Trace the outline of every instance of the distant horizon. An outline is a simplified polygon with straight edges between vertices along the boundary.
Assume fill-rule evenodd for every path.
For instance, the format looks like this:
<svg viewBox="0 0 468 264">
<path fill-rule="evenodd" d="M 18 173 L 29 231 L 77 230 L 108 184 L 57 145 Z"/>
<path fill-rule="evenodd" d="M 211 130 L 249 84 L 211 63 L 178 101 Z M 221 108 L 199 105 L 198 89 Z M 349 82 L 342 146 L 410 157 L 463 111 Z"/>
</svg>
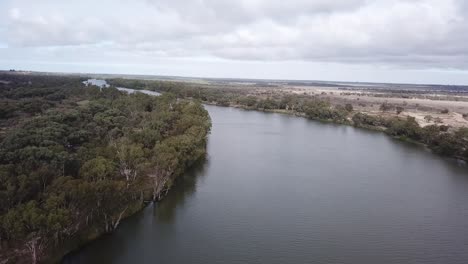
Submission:
<svg viewBox="0 0 468 264">
<path fill-rule="evenodd" d="M 32 70 L 11 68 L 9 69 L 1 69 L 0 67 L 0 71 L 6 72 L 10 72 L 14 69 L 14 72 L 26 72 L 42 74 L 61 74 L 84 75 L 107 75 L 138 76 L 145 77 L 143 76 L 160 77 L 168 78 L 199 79 L 227 80 L 257 81 L 269 81 L 280 82 L 284 81 L 301 82 L 312 82 L 335 83 L 349 84 L 353 83 L 358 84 L 379 84 L 402 85 L 414 85 L 437 86 L 447 86 L 468 87 L 468 83 L 466 84 L 451 84 L 437 83 L 397 82 L 387 82 L 365 81 L 333 80 L 321 79 L 295 79 L 273 78 L 261 78 L 239 77 L 222 77 L 200 76 L 176 75 L 172 75 L 137 73 L 128 73 L 94 72 L 65 71 Z"/>
<path fill-rule="evenodd" d="M 292 80 L 328 80 L 338 82 L 355 82 L 413 84 L 468 85 L 468 2 L 463 0 L 380 0 L 376 1 L 358 0 L 341 1 L 333 0 L 250 1 L 216 0 L 195 1 L 167 0 L 103 1 L 3 0 L 0 4 L 0 68 L 22 68 L 38 71 L 63 72 L 105 72 L 111 74 L 132 74 L 213 78 L 281 79 Z"/>
</svg>

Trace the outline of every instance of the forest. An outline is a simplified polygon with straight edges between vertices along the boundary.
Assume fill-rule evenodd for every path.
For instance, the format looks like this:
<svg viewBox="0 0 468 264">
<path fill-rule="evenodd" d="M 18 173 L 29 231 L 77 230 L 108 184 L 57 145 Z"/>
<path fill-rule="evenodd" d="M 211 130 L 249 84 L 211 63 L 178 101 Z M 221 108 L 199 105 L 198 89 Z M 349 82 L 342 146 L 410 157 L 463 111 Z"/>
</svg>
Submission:
<svg viewBox="0 0 468 264">
<path fill-rule="evenodd" d="M 124 218 L 140 210 L 147 202 L 160 200 L 176 182 L 177 178 L 190 167 L 205 156 L 207 135 L 210 131 L 211 121 L 207 112 L 199 102 L 192 100 L 178 100 L 174 94 L 167 93 L 157 97 L 148 96 L 140 93 L 128 94 L 113 88 L 101 88 L 94 86 L 84 86 L 82 77 L 1 73 L 0 79 L 0 263 L 39 263 L 59 260 L 63 254 L 100 235 L 115 230 Z"/>
<path fill-rule="evenodd" d="M 267 97 L 251 94 L 248 87 L 208 87 L 194 83 L 169 81 L 120 79 L 111 79 L 107 81 L 112 85 L 126 87 L 134 89 L 143 89 L 161 92 L 169 92 L 174 94 L 179 98 L 193 98 L 209 104 L 238 107 L 251 110 L 271 111 L 303 116 L 315 120 L 350 125 L 363 128 L 382 131 L 393 137 L 418 143 L 423 144 L 435 153 L 461 160 L 468 161 L 468 127 L 454 128 L 445 125 L 435 124 L 421 127 L 413 117 L 408 116 L 386 117 L 382 115 L 371 115 L 354 110 L 351 104 L 333 104 L 328 101 L 309 95 L 293 94 L 278 95 Z M 384 103 L 381 107 L 382 112 L 387 111 L 388 105 Z M 399 115 L 402 109 L 397 106 L 396 110 Z"/>
</svg>

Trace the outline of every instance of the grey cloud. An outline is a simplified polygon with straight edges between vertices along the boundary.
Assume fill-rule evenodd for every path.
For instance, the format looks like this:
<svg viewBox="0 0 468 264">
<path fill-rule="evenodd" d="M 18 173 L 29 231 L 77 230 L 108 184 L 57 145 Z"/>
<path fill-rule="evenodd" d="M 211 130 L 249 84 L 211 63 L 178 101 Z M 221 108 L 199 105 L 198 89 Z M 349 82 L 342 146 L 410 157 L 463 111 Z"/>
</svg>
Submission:
<svg viewBox="0 0 468 264">
<path fill-rule="evenodd" d="M 102 1 L 92 5 L 90 0 L 72 3 L 49 0 L 33 6 L 32 1 L 11 1 L 6 18 L 6 41 L 10 47 L 32 46 L 42 48 L 74 45 L 91 46 L 96 49 L 105 42 L 105 49 L 121 54 L 154 57 L 214 57 L 228 59 L 270 61 L 294 60 L 353 63 L 373 63 L 428 68 L 447 68 L 468 69 L 468 45 L 468 4 L 462 0 L 351 0 L 347 1 L 329 0 L 301 0 L 279 1 L 255 0 L 206 0 L 192 1 L 174 0 Z M 90 4 L 92 10 L 81 9 L 84 4 Z M 80 12 L 70 11 L 79 8 Z M 51 4 L 55 9 L 48 9 Z"/>
</svg>

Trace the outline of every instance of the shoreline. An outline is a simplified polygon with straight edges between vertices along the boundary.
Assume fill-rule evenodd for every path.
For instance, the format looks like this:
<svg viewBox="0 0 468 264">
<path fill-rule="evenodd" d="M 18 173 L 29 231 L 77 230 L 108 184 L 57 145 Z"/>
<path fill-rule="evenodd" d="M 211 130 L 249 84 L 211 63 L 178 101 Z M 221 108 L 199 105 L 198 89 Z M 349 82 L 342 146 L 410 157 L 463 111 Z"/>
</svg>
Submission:
<svg viewBox="0 0 468 264">
<path fill-rule="evenodd" d="M 267 113 L 274 113 L 305 118 L 314 121 L 339 125 L 345 125 L 367 130 L 368 131 L 383 132 L 392 138 L 402 142 L 406 142 L 424 147 L 424 149 L 428 150 L 432 155 L 436 154 L 440 157 L 447 157 L 447 156 L 438 154 L 433 151 L 428 144 L 423 143 L 404 136 L 393 136 L 386 133 L 385 132 L 387 128 L 367 125 L 363 126 L 358 126 L 353 123 L 352 118 L 348 118 L 343 122 L 338 122 L 332 119 L 321 119 L 308 117 L 306 113 L 293 110 L 279 109 L 261 109 L 238 104 L 223 105 L 216 102 L 201 101 L 202 104 L 207 105 L 223 107 L 230 107 L 250 111 L 255 111 Z M 60 257 L 55 257 L 51 260 L 61 260 L 68 255 L 74 252 L 76 252 L 90 243 L 104 236 L 112 234 L 112 232 L 100 232 L 100 233 L 92 235 L 90 239 L 81 240 L 74 249 L 66 249 L 64 252 L 60 253 Z M 124 218 L 122 220 L 128 219 L 148 206 L 151 202 L 149 203 L 143 203 L 141 207 Z M 457 157 L 449 157 L 449 158 L 459 162 L 465 162 L 468 160 Z M 360 113 L 360 111 L 353 111 L 353 115 Z M 161 198 L 161 201 L 167 195 L 167 191 Z M 196 98 L 186 98 L 183 99 L 196 100 Z M 137 91 L 140 89 L 126 88 Z M 178 178 L 177 176 L 176 181 L 177 183 Z M 157 91 L 162 93 L 163 91 Z"/>
<path fill-rule="evenodd" d="M 468 159 L 465 159 L 461 157 L 457 157 L 438 154 L 433 151 L 428 144 L 411 139 L 407 137 L 396 136 L 392 136 L 386 133 L 385 132 L 386 128 L 381 127 L 367 126 L 357 126 L 351 123 L 345 122 L 336 122 L 332 120 L 326 120 L 309 118 L 305 113 L 298 112 L 289 110 L 277 109 L 256 109 L 248 107 L 241 105 L 233 105 L 225 106 L 211 102 L 206 102 L 202 101 L 202 104 L 213 106 L 224 107 L 230 107 L 247 111 L 255 111 L 267 113 L 273 113 L 303 118 L 314 121 L 324 123 L 340 125 L 349 126 L 354 128 L 383 133 L 384 135 L 401 142 L 405 142 L 409 143 L 423 147 L 433 155 L 437 155 L 441 158 L 447 158 L 459 162 L 468 163 Z"/>
<path fill-rule="evenodd" d="M 254 110 L 292 115 L 323 122 L 341 124 L 369 130 L 379 131 L 399 140 L 408 141 L 425 146 L 434 154 L 452 158 L 459 161 L 468 162 L 468 127 L 467 114 L 462 114 L 443 108 L 436 117 L 427 113 L 435 114 L 436 108 L 427 107 L 426 114 L 422 114 L 425 124 L 421 123 L 421 115 L 410 111 L 421 108 L 418 103 L 413 106 L 407 103 L 407 94 L 400 94 L 400 90 L 395 90 L 396 94 L 386 90 L 373 92 L 383 93 L 386 97 L 382 98 L 370 98 L 379 100 L 384 99 L 383 103 L 379 107 L 362 100 L 359 96 L 353 100 L 347 97 L 346 90 L 329 91 L 325 92 L 316 87 L 301 88 L 302 93 L 297 93 L 297 88 L 284 86 L 269 88 L 241 86 L 226 87 L 213 85 L 204 86 L 170 81 L 155 81 L 132 79 L 105 79 L 112 86 L 136 87 L 132 90 L 150 90 L 162 93 L 171 93 L 180 99 L 198 100 L 203 104 L 237 108 L 247 110 Z M 462 125 L 455 122 L 454 115 L 460 115 L 464 121 Z M 386 99 L 399 100 L 399 104 L 390 104 Z M 442 120 L 441 116 L 447 117 L 447 113 L 452 123 L 446 124 L 447 120 Z M 359 92 L 362 88 L 352 88 L 350 92 Z M 465 110 L 468 111 L 468 101 L 459 103 L 466 105 Z M 418 95 L 417 91 L 411 95 Z M 373 108 L 370 112 L 368 107 Z M 466 95 L 462 98 L 468 99 Z M 429 102 L 433 100 L 424 99 Z"/>
<path fill-rule="evenodd" d="M 105 232 L 104 230 L 100 230 L 100 232 L 89 230 L 89 232 L 79 237 L 75 237 L 75 242 L 72 241 L 69 243 L 74 244 L 61 250 L 49 258 L 44 259 L 45 262 L 57 263 L 61 263 L 68 255 L 79 252 L 82 249 L 94 242 L 107 236 L 111 236 L 115 232 L 118 230 L 118 227 L 110 232 Z M 178 175 L 175 179 L 174 184 L 166 191 L 162 192 L 162 195 L 159 195 L 160 199 L 156 201 L 152 201 L 151 199 L 144 199 L 142 203 L 138 208 L 122 218 L 121 224 L 126 221 L 130 218 L 141 212 L 149 206 L 157 206 L 157 204 L 165 199 L 171 190 L 179 184 L 183 179 L 182 175 Z M 206 161 L 206 155 L 203 157 L 201 157 L 184 171 L 183 174 L 187 173 L 195 167 L 202 163 Z"/>
<path fill-rule="evenodd" d="M 59 262 L 64 256 L 117 229 L 121 222 L 148 206 L 148 200 L 157 201 L 163 199 L 178 182 L 179 177 L 191 169 L 194 164 L 205 157 L 207 149 L 207 140 L 211 127 L 211 121 L 207 112 L 199 102 L 178 99 L 174 97 L 129 95 L 116 89 L 104 89 L 84 85 L 83 78 L 61 76 L 7 75 L 1 78 L 13 81 L 3 84 L 8 92 L 3 100 L 2 139 L 2 173 L 4 180 L 1 187 L 9 186 L 13 191 L 4 192 L 3 206 L 0 215 L 0 232 L 1 236 L 0 263 L 42 263 Z M 25 107 L 24 102 L 31 102 L 42 109 L 38 112 L 36 108 Z M 29 184 L 25 187 L 21 184 L 25 181 Z M 29 83 L 28 87 L 23 87 L 23 83 Z"/>
</svg>

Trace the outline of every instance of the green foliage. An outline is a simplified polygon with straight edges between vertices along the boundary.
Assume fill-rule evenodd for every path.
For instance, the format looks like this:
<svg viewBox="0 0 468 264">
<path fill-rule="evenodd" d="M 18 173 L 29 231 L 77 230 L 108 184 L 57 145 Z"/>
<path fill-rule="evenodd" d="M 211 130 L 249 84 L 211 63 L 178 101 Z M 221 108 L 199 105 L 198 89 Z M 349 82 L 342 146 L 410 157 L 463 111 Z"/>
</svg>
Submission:
<svg viewBox="0 0 468 264">
<path fill-rule="evenodd" d="M 404 137 L 409 138 L 415 140 L 419 140 L 421 135 L 420 134 L 420 128 L 414 117 L 412 117 L 408 116 L 406 119 L 394 118 L 390 120 L 387 124 L 387 128 L 386 133 L 393 136 L 400 137 Z"/>
<path fill-rule="evenodd" d="M 277 102 L 271 98 L 266 98 L 268 99 L 260 100 L 257 103 L 257 108 L 261 109 L 266 110 L 278 109 L 279 107 L 279 106 L 278 102 Z"/>
<path fill-rule="evenodd" d="M 254 107 L 257 103 L 257 99 L 253 96 L 248 96 L 240 98 L 238 102 L 240 105 L 244 105 L 248 107 Z"/>
<path fill-rule="evenodd" d="M 352 118 L 352 120 L 355 126 L 360 127 L 380 127 L 385 126 L 386 121 L 377 116 L 374 116 L 363 113 L 356 113 Z"/>
<path fill-rule="evenodd" d="M 467 140 L 446 126 L 439 125 L 420 127 L 414 118 L 410 117 L 387 118 L 382 116 L 356 112 L 351 104 L 339 105 L 332 105 L 327 101 L 314 96 L 290 94 L 270 96 L 266 98 L 252 93 L 252 89 L 238 88 L 226 85 L 218 87 L 205 86 L 183 82 L 137 80 L 117 79 L 107 80 L 113 85 L 139 89 L 145 89 L 163 92 L 169 92 L 179 98 L 194 98 L 210 104 L 225 105 L 232 105 L 252 109 L 267 111 L 284 110 L 305 116 L 309 119 L 331 121 L 337 123 L 353 124 L 354 126 L 359 127 L 381 130 L 392 136 L 424 143 L 435 152 L 467 160 L 468 156 L 467 151 L 468 147 Z M 139 136 L 140 143 L 150 146 L 155 146 L 156 137 L 147 131 L 140 131 Z M 404 111 L 403 107 L 384 102 L 379 107 L 380 111 L 385 112 L 394 111 L 398 115 Z M 443 123 L 439 117 L 426 116 L 424 119 L 428 122 Z M 449 113 L 448 109 L 444 109 L 443 113 Z M 168 116 L 161 119 L 172 118 Z M 152 126 L 160 126 L 158 123 Z"/>
<path fill-rule="evenodd" d="M 118 226 L 122 218 L 141 207 L 144 198 L 149 198 L 156 184 L 160 187 L 157 191 L 167 190 L 177 177 L 196 161 L 205 155 L 206 137 L 212 125 L 207 112 L 200 103 L 181 100 L 170 94 L 154 97 L 138 93 L 129 95 L 112 88 L 85 87 L 79 78 L 19 75 L 3 75 L 2 80 L 12 80 L 1 92 L 0 109 L 2 132 L 0 144 L 0 238 L 8 246 L 0 248 L 0 258 L 4 252 L 26 252 L 33 249 L 41 258 L 62 242 L 91 229 L 109 233 Z M 155 180 L 152 175 L 158 171 L 166 177 Z M 31 103 L 29 107 L 24 107 L 26 102 Z"/>
<path fill-rule="evenodd" d="M 116 168 L 115 164 L 111 161 L 103 157 L 99 156 L 85 162 L 81 167 L 80 171 L 81 177 L 89 181 L 98 181 L 103 180 L 112 179 L 112 177 L 116 175 Z"/>
</svg>

